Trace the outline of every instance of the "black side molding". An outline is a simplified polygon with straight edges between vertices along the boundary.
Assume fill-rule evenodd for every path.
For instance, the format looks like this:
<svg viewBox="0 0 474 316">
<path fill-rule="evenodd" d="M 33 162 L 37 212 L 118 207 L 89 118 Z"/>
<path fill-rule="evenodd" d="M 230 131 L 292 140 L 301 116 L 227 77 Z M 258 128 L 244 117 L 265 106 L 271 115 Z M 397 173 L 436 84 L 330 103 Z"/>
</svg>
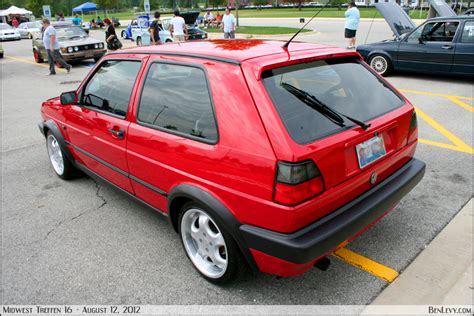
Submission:
<svg viewBox="0 0 474 316">
<path fill-rule="evenodd" d="M 355 235 L 387 212 L 418 184 L 425 174 L 425 164 L 419 160 L 413 159 L 393 174 L 373 188 L 347 204 L 321 219 L 302 229 L 290 234 L 279 233 L 248 225 L 240 225 L 240 231 L 248 247 L 287 261 L 299 264 L 303 264 L 326 254 L 334 249 L 343 242 Z"/>
</svg>

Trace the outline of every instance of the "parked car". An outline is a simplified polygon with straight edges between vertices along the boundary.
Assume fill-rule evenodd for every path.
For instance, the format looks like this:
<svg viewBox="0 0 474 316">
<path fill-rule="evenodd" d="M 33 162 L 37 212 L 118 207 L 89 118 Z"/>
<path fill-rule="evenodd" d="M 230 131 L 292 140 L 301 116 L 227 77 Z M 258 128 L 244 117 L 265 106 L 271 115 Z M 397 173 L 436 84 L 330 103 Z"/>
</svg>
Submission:
<svg viewBox="0 0 474 316">
<path fill-rule="evenodd" d="M 87 59 L 93 59 L 97 62 L 106 52 L 104 43 L 90 36 L 79 26 L 75 26 L 67 22 L 53 22 L 53 26 L 56 30 L 57 34 L 56 36 L 60 46 L 60 53 L 67 62 L 84 60 Z M 32 45 L 34 58 L 37 63 L 42 63 L 47 60 L 48 56 L 43 42 L 41 34 L 33 37 Z"/>
<path fill-rule="evenodd" d="M 380 11 L 390 26 L 395 35 L 395 39 L 370 44 L 357 46 L 357 50 L 370 65 L 381 75 L 387 75 L 393 71 L 406 71 L 445 74 L 468 75 L 474 74 L 474 16 L 451 16 L 428 19 L 418 27 L 396 3 L 376 4 L 376 8 Z"/>
<path fill-rule="evenodd" d="M 145 16 L 139 16 L 135 19 L 131 21 L 126 29 L 122 30 L 121 35 L 122 39 L 129 39 L 136 42 L 137 46 L 146 46 L 150 44 L 150 34 L 148 30 L 150 24 L 150 20 L 148 16 L 144 15 Z M 169 31 L 161 29 L 159 32 L 160 39 L 162 43 L 174 42 Z"/>
<path fill-rule="evenodd" d="M 212 40 L 127 49 L 107 54 L 95 67 L 75 91 L 66 92 L 42 103 L 40 130 L 45 136 L 47 151 L 55 174 L 66 180 L 77 176 L 78 170 L 102 179 L 165 215 L 181 238 L 185 254 L 202 276 L 213 283 L 230 282 L 248 266 L 253 270 L 283 276 L 298 275 L 327 260 L 326 256 L 344 243 L 353 239 L 391 210 L 424 176 L 425 164 L 413 157 L 417 143 L 417 122 L 413 105 L 363 62 L 357 53 L 333 47 L 306 43 L 293 43 L 283 50 L 280 41 L 246 40 Z"/>
<path fill-rule="evenodd" d="M 32 39 L 34 33 L 40 33 L 42 27 L 40 22 L 36 21 L 34 22 L 24 22 L 19 25 L 17 29 L 20 34 L 21 38 L 27 38 Z"/>
<path fill-rule="evenodd" d="M 0 40 L 4 41 L 5 40 L 20 40 L 21 38 L 20 34 L 17 29 L 12 28 L 9 24 L 5 23 L 0 23 Z"/>
<path fill-rule="evenodd" d="M 200 40 L 208 38 L 208 34 L 199 28 L 198 24 L 196 22 L 199 16 L 200 12 L 196 11 L 191 12 L 184 12 L 179 14 L 184 19 L 187 26 L 188 32 L 188 36 L 186 40 Z M 163 18 L 162 21 L 163 28 L 168 31 L 170 27 L 171 18 Z"/>
</svg>

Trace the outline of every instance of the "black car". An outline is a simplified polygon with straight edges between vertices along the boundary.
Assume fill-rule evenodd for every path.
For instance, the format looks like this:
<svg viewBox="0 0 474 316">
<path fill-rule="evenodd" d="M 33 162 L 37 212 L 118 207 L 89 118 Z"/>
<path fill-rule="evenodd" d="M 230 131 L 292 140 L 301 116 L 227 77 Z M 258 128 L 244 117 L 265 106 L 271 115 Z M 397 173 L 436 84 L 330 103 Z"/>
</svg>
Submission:
<svg viewBox="0 0 474 316">
<path fill-rule="evenodd" d="M 208 37 L 207 33 L 201 30 L 198 26 L 196 22 L 199 16 L 200 12 L 198 11 L 193 11 L 189 12 L 183 12 L 179 15 L 184 19 L 187 26 L 188 34 L 187 40 L 196 40 L 207 39 Z M 163 18 L 162 20 L 163 28 L 168 31 L 169 29 L 171 18 Z"/>
<path fill-rule="evenodd" d="M 417 27 L 401 7 L 394 3 L 385 3 L 377 7 L 389 24 L 395 35 L 395 39 L 376 43 L 358 46 L 357 50 L 370 65 L 381 75 L 386 75 L 393 71 L 404 71 L 447 74 L 474 75 L 474 16 L 446 16 L 429 19 Z"/>
</svg>

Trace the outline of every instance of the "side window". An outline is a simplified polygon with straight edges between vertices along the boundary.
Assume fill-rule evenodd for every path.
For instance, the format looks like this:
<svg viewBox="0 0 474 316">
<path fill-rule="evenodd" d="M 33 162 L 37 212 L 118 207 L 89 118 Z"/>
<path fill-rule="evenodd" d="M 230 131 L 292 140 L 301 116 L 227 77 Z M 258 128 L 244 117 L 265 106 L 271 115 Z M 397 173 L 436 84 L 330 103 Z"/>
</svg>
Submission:
<svg viewBox="0 0 474 316">
<path fill-rule="evenodd" d="M 419 43 L 419 39 L 421 36 L 423 29 L 423 27 L 419 27 L 409 35 L 407 39 L 407 42 L 412 43 Z"/>
<path fill-rule="evenodd" d="M 437 22 L 431 23 L 426 24 L 423 30 L 423 37 L 426 41 L 445 42 L 452 42 L 458 26 L 459 22 Z"/>
<path fill-rule="evenodd" d="M 466 22 L 464 26 L 461 38 L 461 42 L 466 43 L 474 43 L 474 22 Z"/>
<path fill-rule="evenodd" d="M 101 64 L 100 68 L 93 76 L 83 91 L 82 100 L 83 105 L 124 117 L 128 109 L 130 96 L 139 70 L 141 66 L 141 62 L 137 61 L 111 60 Z"/>
<path fill-rule="evenodd" d="M 137 118 L 139 122 L 165 129 L 171 131 L 177 132 L 189 135 L 213 142 L 217 141 L 218 133 L 205 73 L 202 69 L 190 66 L 179 65 L 160 63 L 155 63 L 150 66 L 144 85 L 140 101 Z"/>
</svg>

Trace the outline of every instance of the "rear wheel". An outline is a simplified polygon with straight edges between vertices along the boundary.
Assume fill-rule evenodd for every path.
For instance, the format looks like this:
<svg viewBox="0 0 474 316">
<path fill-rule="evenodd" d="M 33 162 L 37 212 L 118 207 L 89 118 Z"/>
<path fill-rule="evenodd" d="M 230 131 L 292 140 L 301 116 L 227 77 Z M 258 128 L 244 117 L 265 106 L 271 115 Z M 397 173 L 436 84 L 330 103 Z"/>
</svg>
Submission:
<svg viewBox="0 0 474 316">
<path fill-rule="evenodd" d="M 390 73 L 392 66 L 390 61 L 387 56 L 382 55 L 378 54 L 373 56 L 372 56 L 369 63 L 371 67 L 381 75 L 386 76 Z"/>
<path fill-rule="evenodd" d="M 142 42 L 141 37 L 137 37 L 136 41 L 136 45 L 138 46 L 142 46 Z"/>
<path fill-rule="evenodd" d="M 164 42 L 169 43 L 174 42 L 170 39 L 166 39 L 166 41 Z"/>
<path fill-rule="evenodd" d="M 122 29 L 121 36 L 124 40 L 125 39 L 127 38 L 127 35 L 124 29 L 123 31 Z"/>
<path fill-rule="evenodd" d="M 33 53 L 34 57 L 36 63 L 43 63 L 43 59 L 39 53 L 36 49 L 33 49 Z"/>
<path fill-rule="evenodd" d="M 246 265 L 235 242 L 222 225 L 220 225 L 217 219 L 212 217 L 202 206 L 195 202 L 187 202 L 182 209 L 179 218 L 179 225 L 181 240 L 186 254 L 198 272 L 205 278 L 212 283 L 221 284 L 229 283 L 243 273 Z"/>
<path fill-rule="evenodd" d="M 48 132 L 46 138 L 46 145 L 49 158 L 53 168 L 56 174 L 62 179 L 66 180 L 74 178 L 78 175 L 78 171 L 64 154 L 64 153 L 60 146 L 58 141 L 54 135 L 49 131 Z"/>
</svg>

